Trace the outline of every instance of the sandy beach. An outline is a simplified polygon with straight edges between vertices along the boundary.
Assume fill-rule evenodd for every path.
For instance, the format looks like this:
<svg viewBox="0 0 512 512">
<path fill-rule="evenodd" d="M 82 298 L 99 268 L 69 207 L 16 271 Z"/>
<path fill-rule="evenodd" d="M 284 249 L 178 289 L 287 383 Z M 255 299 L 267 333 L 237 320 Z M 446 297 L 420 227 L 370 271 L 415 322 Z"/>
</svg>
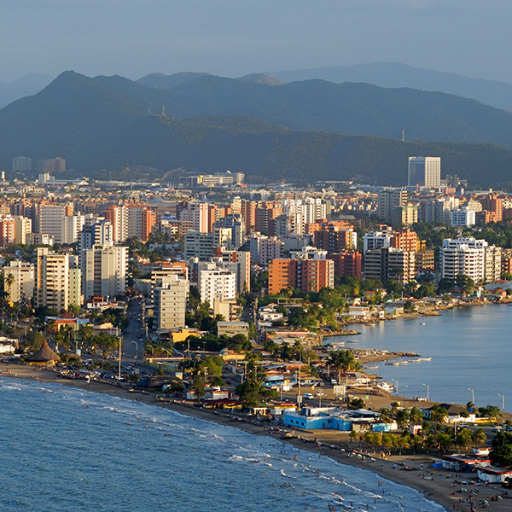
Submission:
<svg viewBox="0 0 512 512">
<path fill-rule="evenodd" d="M 376 473 L 385 479 L 417 489 L 429 499 L 441 505 L 448 511 L 471 511 L 470 497 L 477 511 L 481 501 L 486 500 L 489 504 L 487 510 L 497 511 L 510 511 L 512 507 L 512 492 L 509 497 L 501 486 L 496 485 L 470 484 L 477 476 L 466 473 L 460 474 L 432 468 L 432 458 L 424 455 L 420 456 L 403 455 L 381 458 L 381 454 L 367 453 L 365 449 L 360 449 L 357 442 L 351 442 L 349 436 L 334 431 L 314 432 L 294 431 L 293 437 L 279 438 L 300 448 L 323 454 L 345 464 L 359 467 Z M 271 435 L 264 426 L 237 420 L 226 414 L 177 403 L 156 401 L 156 395 L 150 393 L 132 392 L 125 388 L 99 381 L 65 380 L 57 378 L 57 374 L 51 371 L 20 365 L 0 364 L 3 379 L 7 377 L 53 382 L 94 392 L 104 393 L 131 400 L 135 399 L 146 404 L 170 409 L 185 414 L 237 428 L 255 435 Z M 503 499 L 492 501 L 500 494 Z M 462 480 L 468 484 L 461 484 Z"/>
</svg>

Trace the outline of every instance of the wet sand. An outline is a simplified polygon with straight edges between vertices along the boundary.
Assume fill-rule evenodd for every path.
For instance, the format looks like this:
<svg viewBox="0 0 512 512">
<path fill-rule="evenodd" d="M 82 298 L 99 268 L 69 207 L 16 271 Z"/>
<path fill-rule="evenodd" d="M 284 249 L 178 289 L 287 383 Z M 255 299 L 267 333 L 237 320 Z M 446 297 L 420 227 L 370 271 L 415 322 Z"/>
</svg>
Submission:
<svg viewBox="0 0 512 512">
<path fill-rule="evenodd" d="M 512 510 L 512 494 L 505 497 L 505 491 L 500 485 L 459 485 L 455 481 L 470 481 L 476 478 L 476 474 L 461 473 L 458 477 L 455 472 L 431 468 L 432 458 L 424 455 L 420 456 L 405 455 L 382 458 L 381 454 L 369 453 L 356 442 L 351 442 L 348 435 L 333 431 L 312 432 L 294 431 L 292 437 L 283 438 L 279 436 L 280 440 L 290 443 L 299 448 L 328 456 L 342 463 L 371 471 L 390 481 L 417 489 L 428 499 L 436 502 L 441 505 L 448 511 L 471 511 L 470 504 L 459 500 L 469 498 L 475 490 L 479 493 L 472 496 L 476 510 L 480 510 L 478 505 L 480 500 L 487 500 L 489 504 L 488 510 L 499 512 Z M 1 375 L 7 377 L 53 382 L 93 392 L 103 393 L 173 410 L 180 413 L 234 427 L 252 434 L 276 437 L 268 432 L 264 426 L 242 421 L 234 421 L 232 417 L 221 413 L 178 403 L 156 401 L 156 395 L 148 393 L 132 392 L 124 388 L 98 381 L 70 380 L 58 378 L 55 372 L 20 365 L 0 364 L 0 371 L 7 371 Z M 491 496 L 503 495 L 503 499 L 491 502 Z M 412 470 L 402 470 L 405 466 Z M 463 487 L 467 492 L 459 492 Z"/>
</svg>

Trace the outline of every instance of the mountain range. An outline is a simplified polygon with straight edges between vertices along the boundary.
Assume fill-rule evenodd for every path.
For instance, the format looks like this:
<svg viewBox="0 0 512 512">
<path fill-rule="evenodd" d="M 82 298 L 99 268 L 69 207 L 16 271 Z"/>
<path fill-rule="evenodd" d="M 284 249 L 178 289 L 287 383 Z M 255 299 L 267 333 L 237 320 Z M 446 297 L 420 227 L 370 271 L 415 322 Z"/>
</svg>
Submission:
<svg viewBox="0 0 512 512">
<path fill-rule="evenodd" d="M 42 74 L 31 74 L 23 77 L 12 82 L 0 82 L 0 108 L 1 108 L 18 99 L 27 96 L 35 94 L 48 85 L 53 79 L 53 78 L 48 75 Z"/>
<path fill-rule="evenodd" d="M 153 179 L 179 167 L 208 172 L 230 169 L 269 179 L 355 179 L 362 182 L 396 185 L 404 184 L 408 155 L 437 155 L 443 157 L 443 173 L 458 174 L 476 184 L 507 184 L 512 163 L 512 150 L 504 148 L 512 145 L 512 114 L 480 103 L 452 95 L 407 89 L 390 89 L 364 84 L 336 84 L 320 80 L 286 83 L 260 75 L 249 75 L 240 79 L 227 79 L 204 74 L 150 75 L 136 82 L 118 76 L 90 78 L 73 72 L 65 72 L 36 95 L 20 99 L 0 110 L 0 164 L 9 169 L 11 157 L 20 155 L 31 156 L 35 159 L 63 156 L 76 173 L 104 176 L 102 169 L 117 170 L 120 176 L 127 167 L 145 166 Z M 402 129 L 407 138 L 424 142 L 401 142 Z"/>
<path fill-rule="evenodd" d="M 512 84 L 491 80 L 467 77 L 451 73 L 414 67 L 399 63 L 376 62 L 349 66 L 338 66 L 298 70 L 271 72 L 267 74 L 286 83 L 290 82 L 317 79 L 321 79 L 335 83 L 352 82 L 362 82 L 388 88 L 400 88 L 404 87 L 433 92 L 442 92 L 477 100 L 485 104 L 506 110 L 512 111 Z"/>
</svg>

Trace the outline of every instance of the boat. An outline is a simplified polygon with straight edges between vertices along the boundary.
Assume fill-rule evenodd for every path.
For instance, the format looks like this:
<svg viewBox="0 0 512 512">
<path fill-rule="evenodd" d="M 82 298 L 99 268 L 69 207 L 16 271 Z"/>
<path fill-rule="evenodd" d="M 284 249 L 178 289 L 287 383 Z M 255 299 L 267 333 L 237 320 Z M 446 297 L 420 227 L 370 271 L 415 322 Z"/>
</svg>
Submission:
<svg viewBox="0 0 512 512">
<path fill-rule="evenodd" d="M 420 363 L 421 361 L 421 359 L 412 359 L 407 361 L 410 363 Z"/>
<path fill-rule="evenodd" d="M 400 363 L 397 361 L 388 361 L 384 363 L 386 364 L 384 365 L 391 365 L 398 366 Z"/>
<path fill-rule="evenodd" d="M 417 360 L 422 361 L 431 361 L 432 359 L 432 357 L 421 357 Z"/>
<path fill-rule="evenodd" d="M 379 383 L 378 383 L 376 387 L 381 390 L 388 392 L 392 392 L 394 390 L 394 386 L 384 381 L 383 381 Z"/>
<path fill-rule="evenodd" d="M 355 340 L 351 340 L 346 343 L 356 344 L 358 342 Z"/>
<path fill-rule="evenodd" d="M 408 364 L 408 360 L 402 360 L 404 361 L 399 361 L 399 364 L 402 365 Z"/>
<path fill-rule="evenodd" d="M 379 368 L 378 365 L 374 365 L 376 366 L 364 366 L 364 369 L 377 369 Z"/>
<path fill-rule="evenodd" d="M 420 325 L 424 326 L 427 324 L 425 322 L 421 322 Z"/>
</svg>

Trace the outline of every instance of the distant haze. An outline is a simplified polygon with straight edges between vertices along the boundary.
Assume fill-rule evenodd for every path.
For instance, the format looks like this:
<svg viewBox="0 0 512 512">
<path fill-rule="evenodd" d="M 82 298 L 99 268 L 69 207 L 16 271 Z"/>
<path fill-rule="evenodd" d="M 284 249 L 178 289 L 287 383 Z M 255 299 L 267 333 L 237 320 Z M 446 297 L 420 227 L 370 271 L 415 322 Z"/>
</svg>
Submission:
<svg viewBox="0 0 512 512">
<path fill-rule="evenodd" d="M 358 64 L 381 61 L 403 63 L 411 66 L 512 83 L 512 70 L 508 61 L 508 50 L 512 45 L 512 32 L 509 28 L 512 11 L 511 0 L 449 0 L 321 0 L 314 2 L 303 0 L 145 0 L 2 0 L 2 21 L 0 27 L 0 82 L 10 82 L 31 73 L 43 73 L 54 76 L 70 68 L 89 76 L 118 74 L 136 79 L 153 72 L 169 74 L 184 71 L 206 72 L 223 76 L 235 77 L 266 70 L 276 71 Z"/>
</svg>

